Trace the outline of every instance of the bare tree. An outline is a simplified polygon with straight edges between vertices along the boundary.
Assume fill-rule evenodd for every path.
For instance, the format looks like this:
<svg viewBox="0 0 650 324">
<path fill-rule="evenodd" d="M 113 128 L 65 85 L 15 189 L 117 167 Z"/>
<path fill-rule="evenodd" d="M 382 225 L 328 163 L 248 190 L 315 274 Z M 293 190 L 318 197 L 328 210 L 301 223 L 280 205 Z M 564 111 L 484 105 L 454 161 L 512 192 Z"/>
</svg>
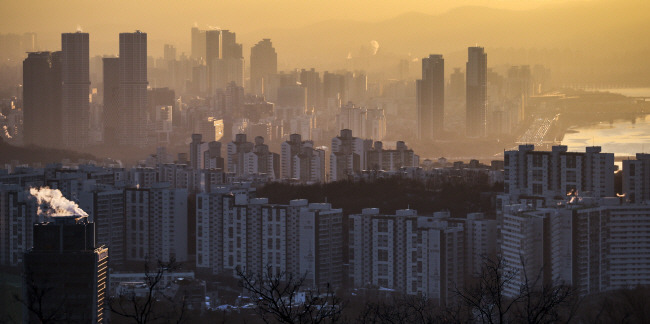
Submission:
<svg viewBox="0 0 650 324">
<path fill-rule="evenodd" d="M 508 297 L 503 294 L 505 287 L 509 285 L 520 276 L 519 272 L 506 265 L 502 258 L 485 258 L 481 274 L 474 283 L 469 283 L 465 289 L 455 289 L 467 308 L 468 315 L 478 321 L 485 323 L 505 323 L 509 322 L 526 323 L 548 323 L 560 321 L 569 321 L 577 311 L 578 301 L 572 288 L 564 285 L 555 285 L 543 282 L 543 268 L 539 270 L 534 278 L 529 278 L 527 272 L 523 272 L 523 281 L 517 295 Z M 522 264 L 526 264 L 522 257 Z"/>
<path fill-rule="evenodd" d="M 111 312 L 139 324 L 162 322 L 169 323 L 181 323 L 185 320 L 187 305 L 186 299 L 182 297 L 180 305 L 174 302 L 171 297 L 165 295 L 160 291 L 166 287 L 161 287 L 162 281 L 165 274 L 180 269 L 180 265 L 173 259 L 168 262 L 157 261 L 156 266 L 152 269 L 151 263 L 148 259 L 144 265 L 144 283 L 146 287 L 146 293 L 140 296 L 134 292 L 110 298 L 109 305 Z"/>
<path fill-rule="evenodd" d="M 389 301 L 383 300 L 376 302 L 368 302 L 357 318 L 355 322 L 364 324 L 369 323 L 384 323 L 388 324 L 409 323 L 429 324 L 430 323 L 460 323 L 458 308 L 455 307 L 443 308 L 436 307 L 435 303 L 426 296 L 418 295 L 399 295 L 394 297 Z"/>
<path fill-rule="evenodd" d="M 581 305 L 579 314 L 577 316 L 577 321 L 584 323 L 650 323 L 650 310 L 647 306 L 650 299 L 650 287 L 644 286 L 638 286 L 632 289 L 615 290 L 593 295 L 586 297 Z"/>
<path fill-rule="evenodd" d="M 23 277 L 25 293 L 24 297 L 17 294 L 12 295 L 18 303 L 22 304 L 29 313 L 29 316 L 35 318 L 38 322 L 43 324 L 58 323 L 62 323 L 66 321 L 67 317 L 64 311 L 65 304 L 67 300 L 67 296 L 58 294 L 56 288 L 46 281 L 36 281 L 31 273 L 27 273 Z"/>
<path fill-rule="evenodd" d="M 467 285 L 465 289 L 460 290 L 456 288 L 456 292 L 460 297 L 462 302 L 466 304 L 470 316 L 483 323 L 505 323 L 506 316 L 521 299 L 521 297 L 507 298 L 503 295 L 504 288 L 517 277 L 517 273 L 505 267 L 502 258 L 493 259 L 485 257 L 480 276 L 476 278 L 476 281 Z"/>
<path fill-rule="evenodd" d="M 574 289 L 565 285 L 555 285 L 543 282 L 543 271 L 540 269 L 534 279 L 529 278 L 525 266 L 523 276 L 525 281 L 520 290 L 521 302 L 515 311 L 517 321 L 531 324 L 563 322 L 569 322 L 577 310 L 578 300 L 574 293 Z M 525 264 L 522 256 L 522 264 Z"/>
<path fill-rule="evenodd" d="M 308 289 L 304 287 L 306 276 L 297 277 L 290 273 L 285 271 L 278 273 L 274 273 L 272 267 L 267 266 L 262 273 L 257 274 L 237 269 L 237 274 L 240 279 L 240 286 L 250 293 L 257 307 L 258 312 L 266 323 L 276 322 L 285 323 L 333 323 L 339 321 L 344 305 L 343 300 L 337 297 L 329 284 L 325 288 L 324 292 L 320 289 Z"/>
</svg>

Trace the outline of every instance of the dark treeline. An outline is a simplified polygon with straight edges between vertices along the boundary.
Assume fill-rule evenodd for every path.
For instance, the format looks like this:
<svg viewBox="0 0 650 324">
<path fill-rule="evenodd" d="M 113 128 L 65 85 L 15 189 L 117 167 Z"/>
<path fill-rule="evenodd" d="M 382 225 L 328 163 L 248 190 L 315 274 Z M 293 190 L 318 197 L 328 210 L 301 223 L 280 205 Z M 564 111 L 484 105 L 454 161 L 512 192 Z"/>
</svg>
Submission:
<svg viewBox="0 0 650 324">
<path fill-rule="evenodd" d="M 493 199 L 494 193 L 502 191 L 502 185 L 489 186 L 488 184 L 476 186 L 465 184 L 444 184 L 438 189 L 429 189 L 423 182 L 411 179 L 396 177 L 378 179 L 370 181 L 365 180 L 357 181 L 340 181 L 331 183 L 307 185 L 300 185 L 280 183 L 270 183 L 257 190 L 257 196 L 269 198 L 269 203 L 286 204 L 293 199 L 306 199 L 310 202 L 330 202 L 334 208 L 342 208 L 345 214 L 360 213 L 363 208 L 379 208 L 382 213 L 392 213 L 396 210 L 409 208 L 417 210 L 421 214 L 430 214 L 434 212 L 446 210 L 450 211 L 452 217 L 461 217 L 470 212 L 484 212 L 489 215 L 494 212 Z"/>
<path fill-rule="evenodd" d="M 81 153 L 68 150 L 64 150 L 32 146 L 20 147 L 11 145 L 5 142 L 1 136 L 0 138 L 0 163 L 11 163 L 12 160 L 20 161 L 20 163 L 51 163 L 60 162 L 64 159 L 67 159 L 75 161 L 80 159 L 91 160 L 98 160 L 95 156 L 85 153 Z"/>
</svg>

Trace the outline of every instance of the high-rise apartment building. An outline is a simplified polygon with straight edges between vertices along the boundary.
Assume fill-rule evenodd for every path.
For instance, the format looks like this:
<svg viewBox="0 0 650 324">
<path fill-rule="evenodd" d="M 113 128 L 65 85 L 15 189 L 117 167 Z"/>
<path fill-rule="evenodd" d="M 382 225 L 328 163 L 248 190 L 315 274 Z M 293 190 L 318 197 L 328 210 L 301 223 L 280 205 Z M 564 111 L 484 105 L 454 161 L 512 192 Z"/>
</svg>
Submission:
<svg viewBox="0 0 650 324">
<path fill-rule="evenodd" d="M 444 73 L 444 58 L 440 55 L 429 55 L 429 58 L 422 58 L 422 79 L 416 81 L 417 115 L 417 138 L 420 140 L 428 140 L 440 137 L 444 130 L 444 88 L 445 84 Z"/>
<path fill-rule="evenodd" d="M 62 112 L 61 116 L 62 124 L 62 138 L 63 142 L 67 147 L 76 148 L 88 145 L 88 133 L 90 125 L 89 112 L 90 108 L 89 101 L 90 90 L 89 67 L 89 33 L 75 32 L 77 33 L 63 33 L 62 36 L 62 107 Z"/>
<path fill-rule="evenodd" d="M 342 210 L 332 209 L 330 204 L 310 204 L 305 200 L 292 200 L 289 205 L 268 204 L 268 200 L 264 198 L 250 199 L 248 189 L 223 187 L 220 191 L 198 194 L 196 199 L 197 223 L 197 270 L 215 274 L 222 273 L 236 275 L 236 268 L 245 269 L 254 273 L 260 273 L 270 266 L 273 273 L 287 272 L 306 277 L 305 287 L 322 286 L 328 284 L 339 288 L 343 282 L 343 241 Z"/>
<path fill-rule="evenodd" d="M 120 33 L 119 38 L 120 43 L 119 72 L 119 103 L 120 129 L 119 133 L 120 137 L 120 144 L 125 145 L 142 147 L 147 145 L 148 139 L 147 110 L 147 88 L 148 84 L 147 77 L 147 34 L 139 31 L 133 33 Z"/>
<path fill-rule="evenodd" d="M 24 134 L 23 140 L 26 145 L 35 145 L 45 147 L 62 147 L 61 139 L 62 131 L 62 71 L 61 52 L 31 52 L 23 62 L 23 116 Z"/>
<path fill-rule="evenodd" d="M 190 144 L 190 166 L 193 170 L 206 169 L 224 169 L 224 160 L 221 154 L 221 143 L 216 141 L 202 142 L 202 134 L 192 134 L 192 141 Z"/>
<path fill-rule="evenodd" d="M 307 286 L 324 287 L 329 284 L 333 287 L 339 287 L 344 283 L 343 272 L 343 218 L 342 209 L 333 209 L 329 203 L 311 203 L 300 208 L 300 213 L 297 221 L 298 231 L 295 235 L 298 239 L 298 260 L 298 273 L 305 275 Z"/>
<path fill-rule="evenodd" d="M 595 198 L 586 197 L 572 199 L 565 203 L 550 207 L 536 208 L 530 205 L 518 204 L 505 206 L 501 231 L 502 239 L 500 250 L 507 271 L 514 275 L 504 286 L 504 295 L 511 297 L 520 295 L 522 285 L 528 285 L 532 288 L 539 288 L 543 285 L 555 285 L 564 284 L 576 288 L 579 296 L 611 290 L 632 288 L 650 283 L 650 274 L 646 251 L 649 246 L 650 231 L 644 224 L 650 223 L 650 209 L 647 205 L 637 204 L 621 204 L 621 199 L 615 197 L 605 198 Z"/>
<path fill-rule="evenodd" d="M 24 253 L 31 247 L 33 242 L 32 227 L 34 223 L 43 221 L 43 217 L 37 214 L 37 209 L 36 202 L 31 197 L 28 191 L 25 190 L 23 185 L 15 184 L 0 184 L 0 264 L 4 266 L 14 267 L 22 264 Z"/>
<path fill-rule="evenodd" d="M 240 87 L 244 87 L 243 76 L 244 65 L 243 64 L 242 45 L 236 42 L 236 34 L 227 30 L 220 30 L 216 29 L 206 31 L 205 35 L 206 43 L 206 62 L 208 70 L 208 86 L 210 94 L 214 94 L 217 89 L 225 88 L 229 83 L 233 82 Z"/>
<path fill-rule="evenodd" d="M 314 147 L 313 141 L 302 141 L 301 134 L 291 134 L 289 140 L 281 143 L 281 179 L 292 179 L 304 182 L 325 182 L 325 151 Z"/>
<path fill-rule="evenodd" d="M 349 281 L 355 287 L 378 287 L 392 289 L 410 295 L 425 294 L 440 305 L 452 304 L 456 297 L 455 290 L 464 287 L 465 261 L 465 234 L 462 224 L 448 221 L 449 217 L 448 213 L 437 213 L 432 217 L 418 216 L 416 210 L 398 210 L 395 215 L 380 214 L 377 208 L 366 208 L 359 214 L 350 215 L 349 242 Z"/>
<path fill-rule="evenodd" d="M 353 103 L 349 102 L 344 106 L 340 107 L 339 112 L 336 117 L 336 129 L 348 129 L 352 130 L 352 136 L 359 137 L 366 139 L 377 140 L 375 141 L 383 140 L 386 134 L 386 118 L 383 109 L 378 108 L 372 109 L 364 108 L 356 106 Z"/>
<path fill-rule="evenodd" d="M 363 139 L 352 136 L 352 131 L 348 129 L 344 129 L 340 131 L 340 136 L 334 137 L 332 141 L 330 157 L 330 174 L 329 181 L 335 181 L 347 179 L 348 176 L 361 171 L 365 165 L 367 148 L 368 150 L 371 146 L 373 141 L 364 141 Z"/>
<path fill-rule="evenodd" d="M 561 199 L 571 192 L 578 192 L 593 197 L 609 197 L 614 196 L 614 153 L 601 153 L 601 148 L 596 146 L 592 147 L 587 147 L 585 152 L 568 152 L 566 145 L 553 146 L 552 151 L 534 151 L 534 145 L 520 145 L 518 151 L 505 151 L 504 156 L 504 187 L 505 193 L 511 196 L 515 200 L 524 197 L 528 199 L 546 200 Z"/>
<path fill-rule="evenodd" d="M 469 137 L 485 137 L 487 130 L 487 55 L 484 51 L 484 47 L 468 47 L 468 60 L 466 64 L 466 135 Z"/>
<path fill-rule="evenodd" d="M 244 155 L 253 151 L 254 145 L 252 142 L 248 142 L 246 138 L 246 134 L 236 134 L 235 139 L 227 144 L 227 171 L 233 173 L 237 175 L 243 175 L 245 171 Z"/>
<path fill-rule="evenodd" d="M 115 145 L 119 144 L 120 118 L 120 104 L 119 100 L 120 96 L 120 77 L 119 58 L 109 57 L 102 58 L 103 66 L 103 111 L 104 133 L 104 143 L 110 145 Z"/>
<path fill-rule="evenodd" d="M 265 84 L 268 80 L 270 76 L 277 73 L 277 54 L 270 39 L 263 39 L 251 48 L 250 59 L 250 92 L 256 95 L 265 95 L 266 89 Z"/>
<path fill-rule="evenodd" d="M 88 220 L 95 224 L 95 235 L 98 246 L 105 246 L 109 248 L 109 267 L 112 269 L 118 269 L 124 265 L 125 257 L 125 214 L 124 191 L 107 186 L 101 185 L 97 185 L 93 187 L 83 191 L 78 195 L 80 207 L 89 214 Z"/>
<path fill-rule="evenodd" d="M 164 262 L 169 262 L 172 258 L 179 262 L 185 262 L 188 258 L 187 203 L 188 189 L 172 188 L 167 183 L 153 184 L 150 188 L 129 188 L 125 190 L 125 206 L 126 260 L 133 261 L 160 260 Z"/>
<path fill-rule="evenodd" d="M 482 271 L 486 260 L 496 260 L 497 244 L 496 240 L 497 236 L 497 221 L 494 219 L 487 219 L 483 213 L 468 213 L 465 219 L 462 220 L 466 232 L 465 245 L 466 249 L 465 254 L 465 267 L 466 277 L 471 280 L 482 275 Z"/>
<path fill-rule="evenodd" d="M 338 108 L 343 103 L 347 102 L 347 95 L 345 83 L 345 76 L 343 75 L 332 73 L 325 71 L 323 74 L 322 106 L 327 108 L 334 107 Z"/>
<path fill-rule="evenodd" d="M 197 60 L 202 59 L 206 59 L 206 30 L 201 30 L 197 27 L 193 27 L 191 30 L 191 58 Z"/>
<path fill-rule="evenodd" d="M 419 156 L 415 154 L 413 150 L 408 148 L 403 141 L 397 141 L 395 149 L 384 149 L 382 142 L 376 141 L 371 149 L 366 152 L 367 157 L 366 161 L 365 170 L 372 170 L 396 171 L 403 167 L 419 167 Z"/>
<path fill-rule="evenodd" d="M 460 103 L 464 102 L 465 98 L 466 85 L 465 82 L 465 75 L 460 68 L 454 68 L 454 72 L 452 72 L 449 79 L 449 83 L 447 87 L 446 93 L 447 93 L 450 100 L 454 103 Z"/>
<path fill-rule="evenodd" d="M 95 231 L 94 224 L 79 216 L 56 216 L 49 222 L 33 224 L 34 238 L 33 248 L 25 253 L 24 271 L 25 277 L 25 301 L 37 303 L 40 308 L 42 315 L 52 321 L 63 322 L 106 323 L 106 317 L 108 263 L 108 248 L 95 245 Z M 24 310 L 24 321 L 31 323 L 41 321 L 34 313 Z"/>
<path fill-rule="evenodd" d="M 246 141 L 246 134 L 236 134 L 235 140 L 229 143 L 227 147 L 228 153 L 227 162 L 228 160 L 228 172 L 232 173 L 236 176 L 259 175 L 265 175 L 271 179 L 277 179 L 280 175 L 280 158 L 278 154 L 269 151 L 268 145 L 264 144 L 264 137 L 257 136 L 254 143 Z"/>
<path fill-rule="evenodd" d="M 627 200 L 631 202 L 638 202 L 638 203 L 650 201 L 650 154 L 644 153 L 636 153 L 636 160 L 623 160 L 623 192 L 626 196 Z"/>
<path fill-rule="evenodd" d="M 299 154 L 303 146 L 313 146 L 313 141 L 302 141 L 302 138 L 300 134 L 290 134 L 289 139 L 281 144 L 281 179 L 289 179 L 293 177 L 295 167 L 294 166 L 294 157 Z"/>
<path fill-rule="evenodd" d="M 309 70 L 303 69 L 300 74 L 300 82 L 303 87 L 307 89 L 307 108 L 321 108 L 323 103 L 321 98 L 322 96 L 322 85 L 319 73 L 313 68 Z"/>
</svg>

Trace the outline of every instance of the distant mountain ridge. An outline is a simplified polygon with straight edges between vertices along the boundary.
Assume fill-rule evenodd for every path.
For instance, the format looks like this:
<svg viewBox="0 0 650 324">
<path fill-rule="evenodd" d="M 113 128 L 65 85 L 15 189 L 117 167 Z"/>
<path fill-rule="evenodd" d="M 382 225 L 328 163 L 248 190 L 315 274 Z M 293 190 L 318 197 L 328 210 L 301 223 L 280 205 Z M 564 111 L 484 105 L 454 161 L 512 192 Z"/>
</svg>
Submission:
<svg viewBox="0 0 650 324">
<path fill-rule="evenodd" d="M 595 0 L 582 3 L 574 2 L 562 5 L 551 5 L 524 11 L 519 11 L 472 6 L 456 8 L 437 16 L 414 12 L 407 13 L 379 22 L 360 22 L 345 20 L 327 20 L 300 28 L 267 30 L 241 35 L 241 39 L 246 43 L 252 43 L 262 38 L 271 38 L 279 53 L 279 57 L 291 62 L 323 61 L 332 63 L 343 60 L 350 52 L 354 53 L 374 39 L 380 43 L 380 52 L 421 57 L 430 53 L 451 53 L 476 44 L 490 48 L 522 48 L 571 49 L 604 54 L 646 50 L 650 48 L 650 1 L 630 1 L 621 3 L 609 0 Z"/>
</svg>

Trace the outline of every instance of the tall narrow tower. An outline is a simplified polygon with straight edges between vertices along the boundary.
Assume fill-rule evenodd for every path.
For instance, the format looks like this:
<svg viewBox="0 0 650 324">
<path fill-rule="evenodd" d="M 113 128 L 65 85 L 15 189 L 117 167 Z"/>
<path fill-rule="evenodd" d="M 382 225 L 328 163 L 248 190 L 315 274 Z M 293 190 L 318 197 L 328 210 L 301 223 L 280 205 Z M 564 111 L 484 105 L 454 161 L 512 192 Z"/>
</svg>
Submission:
<svg viewBox="0 0 650 324">
<path fill-rule="evenodd" d="M 487 55 L 482 47 L 468 47 L 468 60 L 466 64 L 466 135 L 469 137 L 485 137 L 487 124 L 486 120 L 487 112 Z"/>
<path fill-rule="evenodd" d="M 257 95 L 263 95 L 265 90 L 264 85 L 265 81 L 268 81 L 269 76 L 278 73 L 278 55 L 273 47 L 273 44 L 270 39 L 266 38 L 257 43 L 251 49 L 251 72 L 250 91 Z"/>
<path fill-rule="evenodd" d="M 197 27 L 193 27 L 191 30 L 191 59 L 205 59 L 206 51 L 206 30 L 201 30 Z"/>
<path fill-rule="evenodd" d="M 417 125 L 417 136 L 419 140 L 429 140 L 439 138 L 444 130 L 444 60 L 442 55 L 432 55 L 422 59 L 422 79 L 416 81 L 417 111 L 418 122 Z"/>
<path fill-rule="evenodd" d="M 277 54 L 270 39 L 263 39 L 251 48 L 250 59 L 250 90 L 253 94 L 260 95 L 264 95 L 265 93 L 264 83 L 268 80 L 269 76 L 277 73 Z"/>
<path fill-rule="evenodd" d="M 62 132 L 64 145 L 71 148 L 85 147 L 88 143 L 89 119 L 89 89 L 90 85 L 89 74 L 89 33 L 75 32 L 77 33 L 62 33 Z"/>
<path fill-rule="evenodd" d="M 119 132 L 120 113 L 119 96 L 120 92 L 119 63 L 119 58 L 111 57 L 105 57 L 103 60 L 103 103 L 104 143 L 110 145 L 115 145 L 119 144 L 118 136 Z"/>
<path fill-rule="evenodd" d="M 33 225 L 33 248 L 25 253 L 24 262 L 25 279 L 24 286 L 24 299 L 25 303 L 24 318 L 25 323 L 39 322 L 39 316 L 48 318 L 51 322 L 86 323 L 106 323 L 105 312 L 107 297 L 107 288 L 108 249 L 104 247 L 96 247 L 94 223 L 87 222 L 86 217 L 74 216 L 54 216 L 51 222 L 38 223 Z"/>
<path fill-rule="evenodd" d="M 61 113 L 61 52 L 30 52 L 23 62 L 23 107 L 24 143 L 47 147 L 56 147 L 61 146 Z"/>
<path fill-rule="evenodd" d="M 133 33 L 122 33 L 119 35 L 120 45 L 119 72 L 120 135 L 120 144 L 125 145 L 142 147 L 147 144 L 147 117 L 146 113 L 147 101 L 147 34 L 139 31 Z"/>
</svg>

